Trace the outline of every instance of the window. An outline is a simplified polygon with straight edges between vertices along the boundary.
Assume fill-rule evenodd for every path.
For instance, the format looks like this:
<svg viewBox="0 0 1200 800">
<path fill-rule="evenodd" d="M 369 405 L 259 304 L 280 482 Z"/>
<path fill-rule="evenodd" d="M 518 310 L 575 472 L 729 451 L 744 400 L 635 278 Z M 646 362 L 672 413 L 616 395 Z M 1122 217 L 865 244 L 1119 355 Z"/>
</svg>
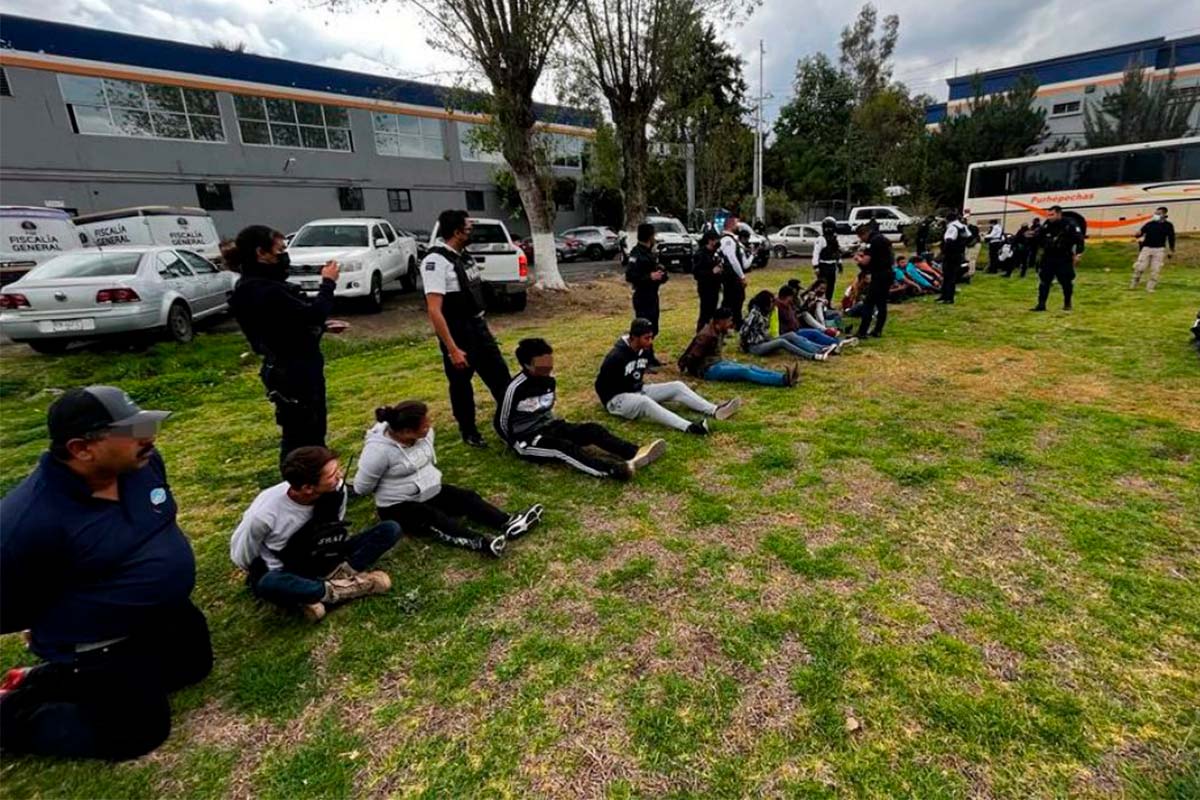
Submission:
<svg viewBox="0 0 1200 800">
<path fill-rule="evenodd" d="M 456 122 L 461 158 L 465 161 L 473 161 L 493 163 L 504 163 L 503 156 L 497 152 L 491 152 L 480 150 L 475 138 L 479 135 L 473 132 L 482 126 L 472 123 Z"/>
<path fill-rule="evenodd" d="M 340 209 L 343 211 L 363 211 L 365 207 L 362 189 L 359 187 L 339 187 L 337 191 Z"/>
<path fill-rule="evenodd" d="M 180 250 L 178 253 L 179 257 L 190 267 L 193 272 L 199 275 L 216 273 L 217 269 L 211 262 L 195 253 Z"/>
<path fill-rule="evenodd" d="M 988 197 L 1008 195 L 1010 182 L 1009 175 L 1012 169 L 1008 167 L 985 167 L 972 170 L 969 188 L 969 197 Z"/>
<path fill-rule="evenodd" d="M 382 240 L 386 241 L 386 238 L 380 225 L 373 225 L 371 232 L 371 242 L 372 246 L 377 246 L 378 241 Z"/>
<path fill-rule="evenodd" d="M 479 245 L 493 245 L 500 244 L 507 245 L 509 241 L 504 228 L 497 224 L 474 224 L 469 238 L 468 247 Z"/>
<path fill-rule="evenodd" d="M 1081 113 L 1081 101 L 1068 101 L 1066 102 L 1052 104 L 1050 117 L 1072 115 Z"/>
<path fill-rule="evenodd" d="M 157 256 L 157 270 L 159 275 L 165 279 L 171 279 L 191 277 L 192 273 L 181 259 L 176 253 L 169 251 L 162 251 Z"/>
<path fill-rule="evenodd" d="M 551 161 L 554 166 L 578 169 L 582 168 L 582 160 L 585 141 L 580 137 L 561 134 L 545 134 L 550 153 Z"/>
<path fill-rule="evenodd" d="M 573 211 L 575 208 L 575 199 L 577 187 L 577 183 L 573 178 L 565 177 L 561 177 L 555 180 L 553 195 L 557 210 L 566 210 Z"/>
<path fill-rule="evenodd" d="M 386 223 L 385 223 L 380 226 L 385 237 L 389 244 L 394 242 L 397 237 L 391 225 Z"/>
<path fill-rule="evenodd" d="M 1070 188 L 1069 182 L 1071 162 L 1065 159 L 1030 163 L 1020 169 L 1016 192 L 1024 194 L 1042 192 L 1060 191 Z"/>
<path fill-rule="evenodd" d="M 389 156 L 436 159 L 445 159 L 445 151 L 442 122 L 437 119 L 413 116 L 382 113 L 372 113 L 376 153 L 380 155 Z"/>
<path fill-rule="evenodd" d="M 0 67 L 0 96 L 12 96 L 11 88 L 7 76 L 6 70 Z"/>
<path fill-rule="evenodd" d="M 364 247 L 368 245 L 367 239 L 368 227 L 363 224 L 342 224 L 340 225 L 306 225 L 297 234 L 289 246 L 290 248 L 305 247 Z"/>
<path fill-rule="evenodd" d="M 391 212 L 396 212 L 403 213 L 412 211 L 411 196 L 410 190 L 404 189 L 388 189 L 387 192 L 388 205 Z"/>
<path fill-rule="evenodd" d="M 249 145 L 255 145 L 352 152 L 353 146 L 348 109 L 340 107 L 282 99 L 240 95 L 233 95 L 242 142 Z"/>
<path fill-rule="evenodd" d="M 1116 155 L 1096 156 L 1078 159 L 1072 162 L 1072 171 L 1071 188 L 1078 189 L 1085 189 L 1112 186 L 1119 183 L 1120 157 Z"/>
<path fill-rule="evenodd" d="M 1200 145 L 1187 145 L 1179 149 L 1176 175 L 1179 180 L 1200 180 Z"/>
<path fill-rule="evenodd" d="M 231 194 L 231 189 L 229 183 L 213 183 L 196 183 L 196 189 L 199 206 L 204 209 L 210 211 L 217 210 L 230 211 L 234 209 Z"/>
<path fill-rule="evenodd" d="M 1127 184 L 1134 183 L 1151 183 L 1161 181 L 1167 178 L 1165 167 L 1166 163 L 1166 154 L 1164 150 L 1146 150 L 1136 151 L 1125 154 L 1122 182 Z"/>
<path fill-rule="evenodd" d="M 882 219 L 885 220 L 894 220 L 898 219 L 895 213 L 887 209 L 874 209 L 874 217 L 878 220 Z M 872 213 L 868 210 L 868 219 Z"/>
<path fill-rule="evenodd" d="M 468 190 L 465 192 L 466 198 L 466 210 L 471 211 L 483 211 L 485 208 L 485 203 L 484 192 L 479 190 Z"/>
<path fill-rule="evenodd" d="M 1171 94 L 1172 100 L 1179 101 L 1191 101 L 1196 99 L 1200 99 L 1200 84 L 1172 89 Z"/>
<path fill-rule="evenodd" d="M 157 84 L 65 75 L 58 75 L 59 85 L 75 132 L 82 134 L 189 140 L 207 142 L 225 142 L 225 137 L 215 92 Z"/>
</svg>

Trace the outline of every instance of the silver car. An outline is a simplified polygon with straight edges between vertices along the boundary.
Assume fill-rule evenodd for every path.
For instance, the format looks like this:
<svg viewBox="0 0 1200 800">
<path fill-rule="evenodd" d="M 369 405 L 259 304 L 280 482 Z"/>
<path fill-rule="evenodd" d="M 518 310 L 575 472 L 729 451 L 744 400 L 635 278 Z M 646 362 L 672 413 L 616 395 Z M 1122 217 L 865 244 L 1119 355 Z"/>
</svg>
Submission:
<svg viewBox="0 0 1200 800">
<path fill-rule="evenodd" d="M 559 234 L 560 238 L 578 239 L 582 244 L 582 251 L 583 257 L 594 261 L 613 257 L 619 250 L 618 234 L 609 228 L 597 226 L 585 226 L 570 229 Z"/>
<path fill-rule="evenodd" d="M 193 339 L 193 321 L 224 312 L 238 275 L 217 268 L 212 262 L 189 250 L 164 246 L 133 246 L 125 247 L 90 248 L 67 253 L 44 262 L 0 293 L 0 333 L 16 342 L 28 344 L 40 353 L 61 353 L 72 342 L 120 334 L 160 330 L 179 343 Z"/>
</svg>

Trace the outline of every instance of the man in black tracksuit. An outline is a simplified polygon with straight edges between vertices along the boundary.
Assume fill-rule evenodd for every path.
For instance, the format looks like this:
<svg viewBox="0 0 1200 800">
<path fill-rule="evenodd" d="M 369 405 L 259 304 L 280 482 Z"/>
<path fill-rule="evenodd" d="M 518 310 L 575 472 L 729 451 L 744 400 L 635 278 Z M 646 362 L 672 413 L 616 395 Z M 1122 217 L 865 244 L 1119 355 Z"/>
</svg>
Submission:
<svg viewBox="0 0 1200 800">
<path fill-rule="evenodd" d="M 712 318 L 714 312 L 720 305 L 721 292 L 724 272 L 723 261 L 717 253 L 717 247 L 720 237 L 714 230 L 707 230 L 702 235 L 698 246 L 693 255 L 692 274 L 696 282 L 699 299 L 699 312 L 696 329 L 698 333 Z"/>
<path fill-rule="evenodd" d="M 271 253 L 256 247 L 256 253 L 247 253 L 240 233 L 238 248 L 242 274 L 229 301 L 230 309 L 254 351 L 262 357 L 260 375 L 269 400 L 274 404 L 276 420 L 281 429 L 280 462 L 293 450 L 302 446 L 324 446 L 326 433 L 326 388 L 320 344 L 334 301 L 334 293 L 339 272 L 336 262 L 331 262 L 322 269 L 320 286 L 315 297 L 309 299 L 298 285 L 287 282 L 289 260 L 282 235 L 267 229 L 267 241 L 273 241 Z"/>
<path fill-rule="evenodd" d="M 651 322 L 655 336 L 658 336 L 660 310 L 659 289 L 669 278 L 667 271 L 662 268 L 654 251 L 655 237 L 655 229 L 652 224 L 644 223 L 637 228 L 638 243 L 629 253 L 626 260 L 626 279 L 633 287 L 632 304 L 635 318 L 643 318 Z M 649 366 L 653 368 L 661 365 L 652 348 L 648 354 Z"/>
<path fill-rule="evenodd" d="M 442 353 L 444 369 L 448 379 L 452 411 L 464 442 L 475 447 L 485 447 L 486 443 L 478 430 L 475 417 L 476 411 L 472 378 L 477 372 L 498 404 L 510 380 L 510 371 L 484 318 L 485 301 L 481 276 L 473 258 L 465 251 L 470 238 L 471 224 L 466 211 L 448 209 L 438 216 L 438 233 L 441 243 L 430 249 L 422 263 L 422 274 L 428 314 Z"/>
<path fill-rule="evenodd" d="M 1039 276 L 1038 303 L 1031 311 L 1046 311 L 1046 304 L 1053 281 L 1057 279 L 1062 287 L 1064 300 L 1063 311 L 1069 311 L 1072 307 L 1073 283 L 1075 276 L 1075 268 L 1085 247 L 1083 235 L 1073 220 L 1064 217 L 1060 206 L 1051 206 L 1049 219 L 1041 228 L 1037 241 L 1043 253 L 1038 272 Z"/>
<path fill-rule="evenodd" d="M 665 452 L 665 441 L 658 439 L 641 448 L 614 435 L 597 423 L 573 424 L 558 417 L 552 412 L 557 398 L 552 348 L 544 339 L 522 339 L 515 353 L 522 370 L 511 382 L 497 408 L 494 423 L 497 433 L 520 457 L 537 462 L 562 462 L 588 475 L 629 480 L 636 470 L 654 461 Z M 588 451 L 588 447 L 598 448 L 604 455 Z"/>
<path fill-rule="evenodd" d="M 865 223 L 856 228 L 859 239 L 867 245 L 866 251 L 855 254 L 855 260 L 862 270 L 868 272 L 871 278 L 862 312 L 861 323 L 857 334 L 860 339 L 867 337 L 873 314 L 875 317 L 875 324 L 869 335 L 876 338 L 881 336 L 887 317 L 887 307 L 890 289 L 893 281 L 893 265 L 894 259 L 891 245 L 884 234 L 876 229 L 872 229 L 869 223 Z"/>
</svg>

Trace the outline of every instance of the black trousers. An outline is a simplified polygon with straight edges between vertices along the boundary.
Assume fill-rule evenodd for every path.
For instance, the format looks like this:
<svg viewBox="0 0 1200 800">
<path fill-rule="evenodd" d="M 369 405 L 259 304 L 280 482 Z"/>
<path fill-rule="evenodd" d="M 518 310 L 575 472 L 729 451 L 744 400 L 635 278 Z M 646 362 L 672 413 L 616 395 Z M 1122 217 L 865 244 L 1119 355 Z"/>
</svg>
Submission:
<svg viewBox="0 0 1200 800">
<path fill-rule="evenodd" d="M 465 519 L 495 531 L 502 531 L 509 518 L 508 514 L 485 500 L 474 491 L 444 483 L 438 494 L 424 502 L 409 502 L 378 508 L 380 519 L 396 521 L 408 535 L 431 537 L 444 544 L 476 551 L 485 549 L 490 538 L 473 530 L 463 523 Z"/>
<path fill-rule="evenodd" d="M 301 368 L 263 368 L 261 375 L 268 397 L 275 407 L 275 420 L 281 431 L 280 452 L 280 464 L 293 449 L 305 446 L 324 446 L 327 430 L 327 414 L 326 389 L 322 363 L 315 365 L 305 365 Z"/>
<path fill-rule="evenodd" d="M 1064 298 L 1064 307 L 1071 307 L 1073 292 L 1073 281 L 1076 275 L 1072 261 L 1058 262 L 1044 260 L 1039 270 L 1038 307 L 1044 308 L 1048 299 L 1052 284 L 1056 279 L 1061 284 Z"/>
<path fill-rule="evenodd" d="M 873 276 L 866 295 L 863 305 L 861 321 L 857 335 L 861 338 L 867 336 L 873 314 L 875 318 L 874 329 L 870 332 L 874 335 L 881 335 L 887 319 L 887 310 L 890 287 L 887 282 L 886 278 Z"/>
<path fill-rule="evenodd" d="M 989 263 L 986 272 L 989 273 L 996 273 L 1000 271 L 1001 264 L 999 258 L 1000 252 L 1003 242 L 988 242 Z"/>
<path fill-rule="evenodd" d="M 152 751 L 165 741 L 170 731 L 169 693 L 206 678 L 212 667 L 211 643 L 206 618 L 190 601 L 164 610 L 145 631 L 104 648 L 71 655 L 68 660 L 42 664 L 33 668 L 18 687 L 0 699 L 0 750 L 7 754 L 20 753 L 71 758 L 132 759 Z"/>
<path fill-rule="evenodd" d="M 594 423 L 576 424 L 557 419 L 527 440 L 518 440 L 513 445 L 515 452 L 521 457 L 534 462 L 561 462 L 594 477 L 612 477 L 620 463 L 632 459 L 637 453 L 639 447 L 614 435 L 601 425 Z M 585 449 L 589 447 L 599 448 L 603 454 L 596 454 Z"/>
<path fill-rule="evenodd" d="M 743 322 L 743 308 L 745 304 L 745 288 L 736 276 L 724 282 L 724 296 L 723 305 L 731 311 L 733 315 L 734 330 L 740 330 Z"/>
<path fill-rule="evenodd" d="M 1020 277 L 1025 277 L 1027 271 L 1030 267 L 1034 267 L 1036 274 L 1037 255 L 1038 247 L 1035 245 L 1031 245 L 1025 249 L 1025 258 L 1021 261 Z"/>
<path fill-rule="evenodd" d="M 943 255 L 942 267 L 943 277 L 940 295 L 940 299 L 946 302 L 954 302 L 957 284 L 962 274 L 963 253 L 959 252 L 951 252 Z"/>
<path fill-rule="evenodd" d="M 439 346 L 442 353 L 444 370 L 448 379 L 450 400 L 453 415 L 463 436 L 479 434 L 475 419 L 476 409 L 472 379 L 477 373 L 493 396 L 495 402 L 499 403 L 511 379 L 508 365 L 483 317 L 473 317 L 466 320 L 450 323 L 450 330 L 455 342 L 467 355 L 468 365 L 465 369 L 455 368 L 444 345 L 439 338 Z"/>
<path fill-rule="evenodd" d="M 699 312 L 696 327 L 697 333 L 710 322 L 715 311 L 720 306 L 721 284 L 714 282 L 697 282 L 697 289 L 699 300 Z"/>
<path fill-rule="evenodd" d="M 831 304 L 836 302 L 837 296 L 835 292 L 838 272 L 840 264 L 820 262 L 817 267 L 817 276 L 826 283 L 826 296 Z"/>
<path fill-rule="evenodd" d="M 657 288 L 652 290 L 635 290 L 632 297 L 634 316 L 644 318 L 650 321 L 656 337 L 659 331 L 660 302 Z"/>
</svg>

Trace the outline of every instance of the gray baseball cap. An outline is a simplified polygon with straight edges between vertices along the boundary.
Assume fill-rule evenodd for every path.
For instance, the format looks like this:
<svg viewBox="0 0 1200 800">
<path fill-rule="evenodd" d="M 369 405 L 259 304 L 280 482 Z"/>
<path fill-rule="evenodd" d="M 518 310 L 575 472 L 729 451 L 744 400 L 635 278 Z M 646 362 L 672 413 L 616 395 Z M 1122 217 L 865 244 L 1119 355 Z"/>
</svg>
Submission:
<svg viewBox="0 0 1200 800">
<path fill-rule="evenodd" d="M 48 414 L 48 427 L 52 443 L 63 444 L 70 440 L 101 431 L 141 438 L 155 436 L 162 422 L 172 413 L 168 411 L 141 409 L 126 392 L 116 387 L 98 385 L 68 390 L 51 405 Z"/>
</svg>

